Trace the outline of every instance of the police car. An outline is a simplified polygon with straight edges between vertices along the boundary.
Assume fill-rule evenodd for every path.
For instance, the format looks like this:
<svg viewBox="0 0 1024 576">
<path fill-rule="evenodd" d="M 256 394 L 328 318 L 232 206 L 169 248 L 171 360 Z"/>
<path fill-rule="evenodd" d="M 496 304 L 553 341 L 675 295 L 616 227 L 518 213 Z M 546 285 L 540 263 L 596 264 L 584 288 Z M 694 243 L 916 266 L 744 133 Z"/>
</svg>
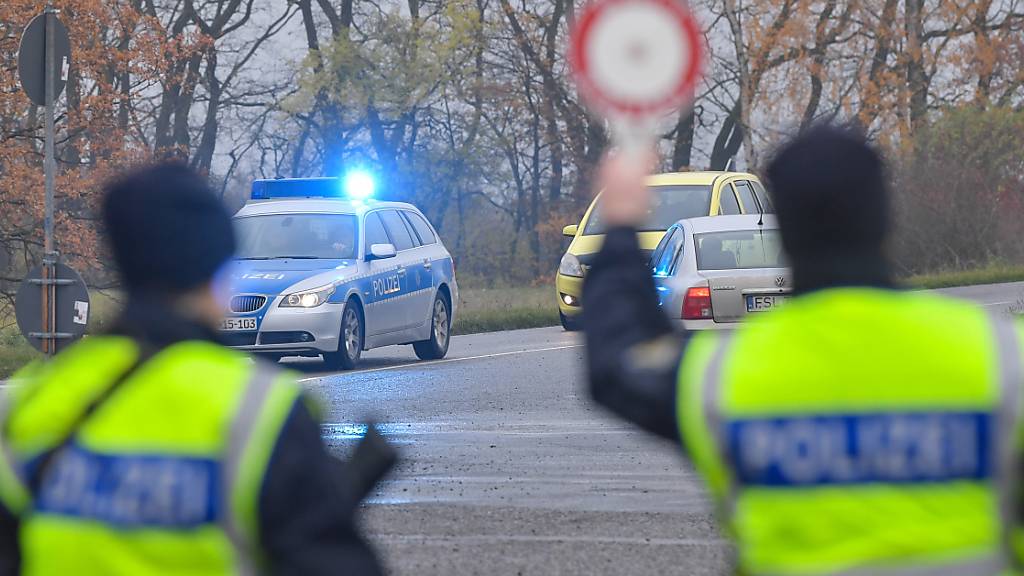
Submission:
<svg viewBox="0 0 1024 576">
<path fill-rule="evenodd" d="M 330 368 L 351 369 L 357 365 L 362 351 L 394 344 L 411 344 L 420 359 L 438 359 L 446 356 L 458 293 L 452 257 L 425 216 L 411 204 L 373 201 L 373 181 L 367 174 L 352 174 L 343 179 L 327 178 L 259 180 L 253 182 L 251 200 L 234 216 L 239 250 L 229 269 L 231 294 L 228 313 L 220 328 L 227 345 L 276 361 L 286 356 L 322 356 Z"/>
</svg>

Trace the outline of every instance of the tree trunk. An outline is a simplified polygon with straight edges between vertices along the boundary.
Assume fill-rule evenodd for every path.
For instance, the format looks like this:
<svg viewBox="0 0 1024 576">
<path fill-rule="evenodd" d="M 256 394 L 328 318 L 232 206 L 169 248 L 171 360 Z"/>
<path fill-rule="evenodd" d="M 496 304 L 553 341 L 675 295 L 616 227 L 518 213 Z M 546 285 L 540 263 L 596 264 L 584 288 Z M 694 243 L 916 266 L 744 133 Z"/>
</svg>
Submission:
<svg viewBox="0 0 1024 576">
<path fill-rule="evenodd" d="M 192 165 L 194 169 L 204 173 L 209 173 L 216 147 L 219 127 L 219 112 L 222 89 L 221 83 L 216 74 L 217 66 L 217 57 L 216 52 L 211 50 L 207 57 L 206 76 L 206 85 L 208 93 L 208 100 L 206 113 L 199 145 L 193 156 Z"/>
<path fill-rule="evenodd" d="M 924 0 L 905 0 L 905 26 L 907 47 L 906 52 L 907 63 L 906 68 L 906 79 L 909 98 L 907 113 L 909 133 L 908 143 L 924 127 L 927 111 L 928 76 L 925 68 L 923 39 L 924 33 L 923 10 Z"/>
<path fill-rule="evenodd" d="M 981 54 L 993 50 L 990 34 L 987 28 L 988 20 L 988 14 L 992 5 L 992 0 L 981 0 L 976 3 L 972 20 L 974 32 L 975 52 Z M 994 67 L 987 62 L 983 62 L 977 56 L 975 65 L 978 75 L 978 79 L 976 87 L 975 102 L 982 108 L 986 107 L 991 99 L 991 90 L 994 71 Z"/>
<path fill-rule="evenodd" d="M 714 144 L 710 161 L 710 170 L 725 170 L 740 148 L 744 141 L 743 128 L 739 121 L 741 104 L 737 101 L 722 125 Z"/>
<path fill-rule="evenodd" d="M 815 31 L 815 44 L 811 51 L 810 90 L 810 95 L 801 120 L 801 129 L 806 129 L 815 119 L 821 100 L 823 89 L 823 77 L 828 46 L 834 41 L 840 27 L 845 27 L 843 23 L 837 24 L 836 31 L 828 34 L 827 27 L 836 7 L 836 0 L 828 0 L 819 15 Z M 847 12 L 841 20 L 846 21 Z"/>
<path fill-rule="evenodd" d="M 696 112 L 694 108 L 680 113 L 675 129 L 675 140 L 673 148 L 672 162 L 671 169 L 677 171 L 691 167 L 691 158 L 694 138 L 696 119 Z"/>
<path fill-rule="evenodd" d="M 856 118 L 856 122 L 862 130 L 866 131 L 878 116 L 881 109 L 881 100 L 883 96 L 882 75 L 888 67 L 887 62 L 891 52 L 895 34 L 892 26 L 895 21 L 898 4 L 898 0 L 885 0 L 875 31 L 875 42 L 871 64 L 861 100 L 861 108 Z"/>
<path fill-rule="evenodd" d="M 176 153 L 187 159 L 191 150 L 190 115 L 200 74 L 203 55 L 198 53 L 189 58 L 187 71 L 180 95 L 177 100 L 174 112 L 173 137 L 173 144 L 177 149 Z"/>
</svg>

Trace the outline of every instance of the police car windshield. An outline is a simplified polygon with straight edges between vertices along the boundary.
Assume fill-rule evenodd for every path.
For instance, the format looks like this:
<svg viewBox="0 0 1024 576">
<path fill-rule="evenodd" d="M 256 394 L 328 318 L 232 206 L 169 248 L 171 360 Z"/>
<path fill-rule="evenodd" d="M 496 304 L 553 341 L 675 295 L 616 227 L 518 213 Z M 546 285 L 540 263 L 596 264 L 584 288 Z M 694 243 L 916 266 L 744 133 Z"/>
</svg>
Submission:
<svg viewBox="0 0 1024 576">
<path fill-rule="evenodd" d="M 652 187 L 651 207 L 646 221 L 639 227 L 639 231 L 665 231 L 678 220 L 709 215 L 711 195 L 711 187 L 704 185 L 665 185 Z M 583 235 L 603 234 L 606 230 L 601 211 L 601 203 L 599 199 L 585 226 Z"/>
<path fill-rule="evenodd" d="M 357 252 L 357 219 L 355 215 L 333 214 L 276 214 L 240 217 L 235 219 L 238 246 L 237 259 L 355 259 Z"/>
</svg>

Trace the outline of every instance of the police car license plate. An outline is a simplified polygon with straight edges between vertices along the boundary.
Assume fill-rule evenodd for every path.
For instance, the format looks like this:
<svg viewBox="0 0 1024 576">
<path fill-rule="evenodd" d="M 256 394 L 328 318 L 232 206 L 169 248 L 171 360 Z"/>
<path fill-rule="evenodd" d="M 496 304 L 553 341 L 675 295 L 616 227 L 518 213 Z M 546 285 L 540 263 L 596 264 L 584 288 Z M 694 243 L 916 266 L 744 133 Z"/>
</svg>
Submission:
<svg viewBox="0 0 1024 576">
<path fill-rule="evenodd" d="M 789 296 L 779 295 L 746 295 L 747 312 L 759 312 L 771 310 L 784 304 Z"/>
<path fill-rule="evenodd" d="M 222 321 L 220 330 L 225 331 L 255 331 L 257 328 L 257 318 L 225 318 Z"/>
</svg>

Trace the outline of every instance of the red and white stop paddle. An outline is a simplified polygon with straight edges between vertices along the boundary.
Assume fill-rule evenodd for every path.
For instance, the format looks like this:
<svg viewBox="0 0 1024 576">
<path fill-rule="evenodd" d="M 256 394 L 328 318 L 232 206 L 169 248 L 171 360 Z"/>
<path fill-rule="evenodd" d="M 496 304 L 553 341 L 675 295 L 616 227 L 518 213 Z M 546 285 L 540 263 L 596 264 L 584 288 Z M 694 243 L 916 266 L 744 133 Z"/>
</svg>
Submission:
<svg viewBox="0 0 1024 576">
<path fill-rule="evenodd" d="M 657 122 L 667 114 L 692 104 L 695 86 L 701 77 L 704 51 L 700 28 L 684 0 L 590 0 L 579 14 L 570 35 L 569 61 L 581 94 L 589 106 L 609 120 L 617 144 L 625 150 L 653 145 Z"/>
</svg>

